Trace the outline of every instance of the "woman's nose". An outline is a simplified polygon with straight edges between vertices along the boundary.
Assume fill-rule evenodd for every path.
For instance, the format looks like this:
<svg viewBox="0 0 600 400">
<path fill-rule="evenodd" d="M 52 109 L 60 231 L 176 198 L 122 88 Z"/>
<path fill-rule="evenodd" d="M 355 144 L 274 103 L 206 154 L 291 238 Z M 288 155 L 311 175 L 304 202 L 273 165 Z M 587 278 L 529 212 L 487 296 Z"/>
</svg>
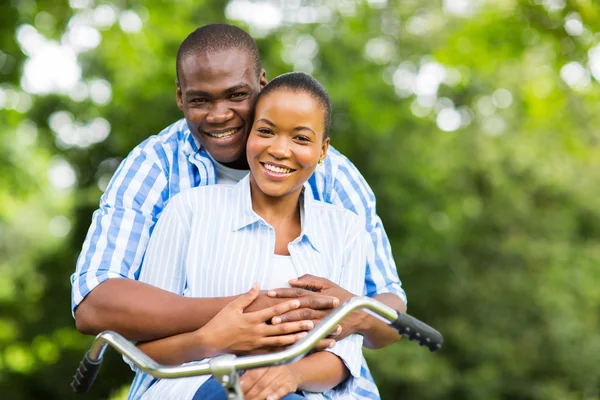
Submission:
<svg viewBox="0 0 600 400">
<path fill-rule="evenodd" d="M 269 152 L 273 157 L 281 159 L 281 158 L 285 158 L 289 157 L 291 152 L 287 138 L 281 135 L 277 135 L 274 139 L 269 148 Z"/>
</svg>

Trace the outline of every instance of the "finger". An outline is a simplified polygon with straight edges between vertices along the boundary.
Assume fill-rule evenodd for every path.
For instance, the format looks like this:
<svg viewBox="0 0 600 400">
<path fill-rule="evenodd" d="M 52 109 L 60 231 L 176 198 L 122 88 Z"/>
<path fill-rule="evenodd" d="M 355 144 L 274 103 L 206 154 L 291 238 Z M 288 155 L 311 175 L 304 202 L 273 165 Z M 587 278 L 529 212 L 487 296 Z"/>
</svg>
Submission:
<svg viewBox="0 0 600 400">
<path fill-rule="evenodd" d="M 249 291 L 241 295 L 237 298 L 228 304 L 226 307 L 231 308 L 238 311 L 242 311 L 252 303 L 257 297 L 260 292 L 258 283 L 256 283 Z"/>
<path fill-rule="evenodd" d="M 309 320 L 315 321 L 323 319 L 328 313 L 325 311 L 308 308 L 301 308 L 296 310 L 290 311 L 281 315 L 276 316 L 271 319 L 271 324 L 276 325 L 283 323 L 287 323 L 296 321 Z"/>
<path fill-rule="evenodd" d="M 281 387 L 286 385 L 278 381 L 281 376 L 278 370 L 281 367 L 272 367 L 268 374 L 264 375 L 260 383 L 262 385 L 256 385 L 250 393 L 249 391 L 249 398 L 254 398 L 262 400 L 266 398 L 271 395 Z"/>
<path fill-rule="evenodd" d="M 306 274 L 296 279 L 293 279 L 289 281 L 290 286 L 297 288 L 303 288 L 308 289 L 314 291 L 320 291 L 326 288 L 326 283 L 324 279 L 310 274 Z"/>
<path fill-rule="evenodd" d="M 334 347 L 336 342 L 334 339 L 328 338 L 324 338 L 319 341 L 314 347 L 315 350 L 324 350 L 328 348 Z"/>
<path fill-rule="evenodd" d="M 254 385 L 258 382 L 263 375 L 267 372 L 268 368 L 257 368 L 246 371 L 241 377 L 240 382 L 241 388 L 244 393 L 246 393 L 251 390 Z"/>
<path fill-rule="evenodd" d="M 311 294 L 311 292 L 300 288 L 279 288 L 275 289 L 272 289 L 267 292 L 268 297 L 283 298 L 296 298 L 306 296 Z"/>
<path fill-rule="evenodd" d="M 300 307 L 301 303 L 299 300 L 295 299 L 294 300 L 286 301 L 282 303 L 269 307 L 265 309 L 253 312 L 248 314 L 257 320 L 262 322 L 267 321 L 278 315 L 284 314 Z"/>
<path fill-rule="evenodd" d="M 296 333 L 302 331 L 306 331 L 314 328 L 315 324 L 312 320 L 304 320 L 302 321 L 291 322 L 275 325 L 269 325 L 265 328 L 264 335 L 267 336 L 275 336 L 288 334 L 292 333 Z"/>
<path fill-rule="evenodd" d="M 343 329 L 341 325 L 337 325 L 337 327 L 327 336 L 330 337 L 335 337 L 337 340 L 337 336 L 339 336 L 343 331 Z"/>
<path fill-rule="evenodd" d="M 282 398 L 288 394 L 291 393 L 291 390 L 290 390 L 285 387 L 280 387 L 276 392 L 266 397 L 266 400 L 278 400 Z"/>
<path fill-rule="evenodd" d="M 266 372 L 261 376 L 253 386 L 245 395 L 245 399 L 263 399 L 267 396 L 261 394 L 267 390 L 267 394 L 273 392 L 273 389 L 268 388 L 274 384 L 278 374 L 274 371 L 276 367 L 269 367 L 271 368 L 266 368 Z"/>
<path fill-rule="evenodd" d="M 295 343 L 302 338 L 307 335 L 307 332 L 299 332 L 299 333 L 277 336 L 273 336 L 262 338 L 259 343 L 261 347 L 277 347 L 288 346 Z"/>
</svg>

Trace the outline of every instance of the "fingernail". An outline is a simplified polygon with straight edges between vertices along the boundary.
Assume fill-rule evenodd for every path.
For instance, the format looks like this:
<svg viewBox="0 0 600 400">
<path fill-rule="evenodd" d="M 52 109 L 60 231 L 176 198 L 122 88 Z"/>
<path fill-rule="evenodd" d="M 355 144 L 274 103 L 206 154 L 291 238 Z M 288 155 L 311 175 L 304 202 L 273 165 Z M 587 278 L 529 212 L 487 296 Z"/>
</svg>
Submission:
<svg viewBox="0 0 600 400">
<path fill-rule="evenodd" d="M 334 341 L 327 347 L 331 348 L 335 346 L 336 345 L 336 341 Z"/>
<path fill-rule="evenodd" d="M 298 337 L 301 338 L 307 335 L 307 332 L 302 332 L 298 334 Z"/>
<path fill-rule="evenodd" d="M 292 303 L 292 305 L 295 309 L 296 308 L 300 306 L 300 301 L 296 300 L 295 299 Z"/>
<path fill-rule="evenodd" d="M 276 295 L 276 292 L 271 290 L 269 291 L 268 292 L 268 296 L 273 297 Z"/>
<path fill-rule="evenodd" d="M 336 330 L 336 331 L 339 335 L 342 331 L 342 327 L 340 326 L 338 326 Z"/>
<path fill-rule="evenodd" d="M 338 306 L 340 302 L 338 298 L 334 298 L 333 303 L 334 306 Z"/>
<path fill-rule="evenodd" d="M 305 329 L 312 329 L 314 327 L 314 323 L 311 321 L 307 322 L 305 325 Z"/>
<path fill-rule="evenodd" d="M 281 318 L 279 317 L 275 317 L 273 318 L 272 319 L 272 324 L 279 324 L 281 322 Z"/>
<path fill-rule="evenodd" d="M 296 282 L 299 280 L 297 279 L 290 279 L 289 282 Z"/>
</svg>

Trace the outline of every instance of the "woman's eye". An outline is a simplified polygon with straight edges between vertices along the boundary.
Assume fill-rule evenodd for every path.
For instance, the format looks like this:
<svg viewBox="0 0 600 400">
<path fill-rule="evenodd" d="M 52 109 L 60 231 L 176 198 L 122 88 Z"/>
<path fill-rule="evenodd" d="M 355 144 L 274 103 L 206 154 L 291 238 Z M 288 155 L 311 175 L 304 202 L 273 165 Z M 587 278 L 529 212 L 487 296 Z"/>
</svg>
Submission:
<svg viewBox="0 0 600 400">
<path fill-rule="evenodd" d="M 258 128 L 257 131 L 258 132 L 262 134 L 267 134 L 265 135 L 272 134 L 272 130 L 271 130 L 267 128 Z"/>
<path fill-rule="evenodd" d="M 296 139 L 297 140 L 301 142 L 310 142 L 310 138 L 306 136 L 297 136 Z"/>
</svg>

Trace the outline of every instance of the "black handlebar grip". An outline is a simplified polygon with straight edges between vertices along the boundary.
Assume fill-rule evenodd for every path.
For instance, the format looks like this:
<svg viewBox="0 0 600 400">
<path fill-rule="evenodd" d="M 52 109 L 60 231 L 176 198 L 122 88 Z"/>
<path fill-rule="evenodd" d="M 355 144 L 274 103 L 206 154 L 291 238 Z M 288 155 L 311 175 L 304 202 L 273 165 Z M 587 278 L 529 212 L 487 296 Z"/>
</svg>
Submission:
<svg viewBox="0 0 600 400">
<path fill-rule="evenodd" d="M 80 393 L 88 391 L 94 382 L 97 376 L 101 366 L 102 362 L 102 358 L 95 361 L 91 360 L 89 356 L 89 352 L 87 352 L 84 357 L 79 366 L 73 378 L 71 385 L 70 385 L 74 392 Z"/>
<path fill-rule="evenodd" d="M 436 330 L 417 319 L 407 314 L 398 313 L 398 317 L 390 326 L 394 327 L 399 333 L 411 340 L 416 342 L 420 345 L 428 347 L 431 352 L 435 351 L 441 348 L 443 343 L 443 336 Z"/>
</svg>

